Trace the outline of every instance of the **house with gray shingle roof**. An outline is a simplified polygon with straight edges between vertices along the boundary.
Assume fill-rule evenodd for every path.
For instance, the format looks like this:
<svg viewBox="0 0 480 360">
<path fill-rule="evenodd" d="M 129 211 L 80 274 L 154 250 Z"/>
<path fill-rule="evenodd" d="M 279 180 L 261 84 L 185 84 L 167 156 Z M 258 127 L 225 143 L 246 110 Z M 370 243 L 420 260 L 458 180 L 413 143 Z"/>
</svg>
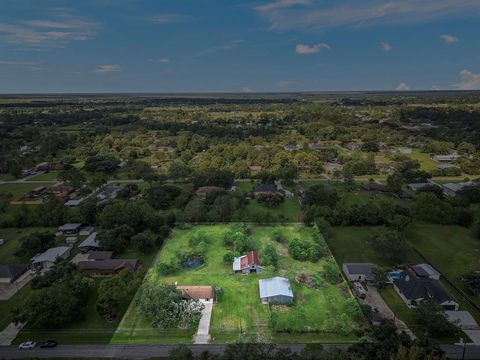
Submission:
<svg viewBox="0 0 480 360">
<path fill-rule="evenodd" d="M 449 310 L 458 311 L 459 305 L 443 287 L 440 282 L 431 278 L 419 277 L 413 271 L 405 270 L 400 272 L 399 276 L 393 279 L 393 284 L 394 288 L 409 308 L 414 308 L 422 302 L 430 300 L 438 304 L 445 310 Z"/>
</svg>

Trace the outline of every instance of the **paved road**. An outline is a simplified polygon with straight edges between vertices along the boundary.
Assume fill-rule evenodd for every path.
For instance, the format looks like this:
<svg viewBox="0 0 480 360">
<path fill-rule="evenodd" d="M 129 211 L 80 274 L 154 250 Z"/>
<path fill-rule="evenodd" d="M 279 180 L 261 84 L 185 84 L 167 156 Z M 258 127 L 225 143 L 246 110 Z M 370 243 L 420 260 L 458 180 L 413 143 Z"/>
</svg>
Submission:
<svg viewBox="0 0 480 360">
<path fill-rule="evenodd" d="M 15 347 L 9 346 L 0 346 L 0 359 L 21 359 L 26 357 L 45 358 L 93 358 L 142 359 L 146 359 L 154 357 L 164 357 L 168 356 L 170 351 L 176 347 L 176 345 L 60 345 L 56 348 L 52 349 L 42 349 L 38 348 L 31 350 L 19 350 Z M 195 355 L 207 350 L 212 353 L 221 353 L 225 350 L 225 345 L 188 345 Z M 455 359 L 462 359 L 463 350 L 463 346 L 447 345 L 442 347 L 448 358 Z M 480 359 L 480 346 L 467 346 L 465 349 L 465 359 L 474 360 Z M 305 345 L 299 344 L 292 344 L 290 345 L 279 345 L 280 348 L 289 348 L 294 351 L 298 352 L 302 350 Z M 327 348 L 335 347 L 345 349 L 350 345 L 340 344 L 331 345 L 327 344 L 323 347 Z"/>
</svg>

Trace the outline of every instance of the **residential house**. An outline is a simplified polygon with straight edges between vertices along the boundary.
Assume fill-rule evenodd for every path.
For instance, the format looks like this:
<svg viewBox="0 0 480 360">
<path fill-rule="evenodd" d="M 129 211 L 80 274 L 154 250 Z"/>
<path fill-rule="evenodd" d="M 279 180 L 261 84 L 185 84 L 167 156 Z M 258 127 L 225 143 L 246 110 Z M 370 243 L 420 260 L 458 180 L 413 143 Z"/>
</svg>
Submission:
<svg viewBox="0 0 480 360">
<path fill-rule="evenodd" d="M 455 197 L 459 191 L 460 191 L 467 187 L 479 185 L 479 183 L 475 181 L 468 181 L 466 182 L 454 183 L 450 183 L 442 184 L 443 193 L 448 196 Z"/>
<path fill-rule="evenodd" d="M 374 281 L 374 270 L 378 267 L 372 263 L 345 263 L 342 265 L 342 269 L 347 279 L 352 282 L 358 281 L 363 282 L 370 282 Z"/>
<path fill-rule="evenodd" d="M 79 250 L 83 253 L 85 253 L 91 251 L 95 251 L 99 249 L 100 248 L 100 244 L 98 239 L 97 238 L 97 232 L 92 232 L 79 246 Z"/>
<path fill-rule="evenodd" d="M 341 172 L 343 169 L 343 165 L 338 163 L 326 163 L 323 165 L 326 172 L 334 173 L 337 172 Z"/>
<path fill-rule="evenodd" d="M 81 229 L 79 233 L 80 236 L 88 236 L 92 234 L 95 230 L 96 229 L 92 226 L 86 226 Z"/>
<path fill-rule="evenodd" d="M 261 300 L 263 304 L 286 304 L 293 303 L 294 297 L 291 286 L 290 282 L 288 279 L 281 277 L 272 277 L 274 278 L 260 279 L 259 282 L 259 292 Z"/>
<path fill-rule="evenodd" d="M 70 208 L 74 208 L 79 206 L 81 204 L 82 200 L 83 199 L 72 199 L 65 202 L 64 205 Z"/>
<path fill-rule="evenodd" d="M 274 184 L 257 184 L 254 189 L 253 193 L 255 197 L 265 195 L 280 195 L 284 197 L 292 197 L 293 195 L 291 192 L 283 189 L 278 189 L 276 185 Z"/>
<path fill-rule="evenodd" d="M 67 259 L 70 255 L 71 248 L 67 246 L 61 246 L 59 247 L 51 248 L 40 254 L 35 255 L 31 260 L 32 262 L 32 272 L 39 272 L 43 270 L 45 271 L 51 268 L 54 264 L 57 259 Z"/>
<path fill-rule="evenodd" d="M 55 198 L 64 203 L 68 200 L 69 200 L 69 195 L 75 190 L 73 189 L 75 188 L 61 184 L 60 185 L 56 185 L 51 187 L 46 190 L 47 193 L 54 195 Z"/>
<path fill-rule="evenodd" d="M 297 144 L 290 144 L 285 146 L 284 145 L 284 150 L 288 152 L 292 152 L 297 151 L 301 149 L 301 146 Z"/>
<path fill-rule="evenodd" d="M 404 154 L 412 154 L 412 148 L 406 147 L 399 147 L 396 149 L 399 153 Z"/>
<path fill-rule="evenodd" d="M 141 266 L 141 262 L 136 259 L 115 259 L 93 260 L 93 261 L 89 259 L 88 261 L 80 261 L 77 265 L 80 270 L 92 276 L 112 276 L 116 274 L 125 269 L 129 269 L 134 271 L 138 270 Z"/>
<path fill-rule="evenodd" d="M 321 152 L 329 147 L 323 144 L 316 144 L 312 143 L 308 145 L 310 146 L 309 147 L 312 151 Z"/>
<path fill-rule="evenodd" d="M 70 235 L 74 235 L 78 234 L 82 226 L 82 224 L 80 223 L 66 223 L 68 224 L 61 225 L 58 229 L 58 233 L 61 235 L 65 236 Z"/>
<path fill-rule="evenodd" d="M 205 199 L 208 194 L 211 193 L 219 192 L 223 192 L 226 190 L 222 188 L 215 186 L 203 186 L 205 187 L 201 187 L 196 190 L 196 195 L 201 198 L 204 199 Z"/>
<path fill-rule="evenodd" d="M 261 170 L 262 172 L 262 166 L 258 165 L 252 165 L 254 166 L 250 166 L 249 169 L 251 172 L 255 174 L 260 172 Z"/>
<path fill-rule="evenodd" d="M 445 155 L 436 155 L 432 156 L 432 160 L 440 162 L 452 162 L 456 160 L 461 157 L 459 154 L 455 153 L 451 154 Z"/>
<path fill-rule="evenodd" d="M 212 303 L 214 299 L 214 291 L 212 286 L 176 286 L 177 290 L 181 293 L 183 299 L 188 300 L 196 300 L 200 301 L 204 303 Z"/>
<path fill-rule="evenodd" d="M 18 279 L 24 274 L 26 273 L 28 269 L 28 265 L 22 264 L 0 264 L 0 284 L 7 284 L 15 282 Z"/>
<path fill-rule="evenodd" d="M 429 264 L 418 264 L 410 267 L 411 269 L 415 274 L 417 276 L 421 278 L 428 278 L 436 280 L 440 280 L 441 275 L 434 267 Z"/>
<path fill-rule="evenodd" d="M 113 253 L 112 251 L 93 251 L 88 254 L 88 261 L 99 261 L 108 260 L 112 259 Z"/>
<path fill-rule="evenodd" d="M 394 288 L 409 308 L 414 308 L 423 301 L 432 301 L 438 304 L 445 310 L 449 310 L 458 311 L 459 305 L 442 286 L 439 281 L 431 278 L 420 277 L 410 270 L 404 270 L 399 273 L 399 275 L 392 279 Z"/>
<path fill-rule="evenodd" d="M 411 190 L 415 192 L 426 187 L 437 186 L 439 186 L 434 183 L 427 182 L 425 183 L 415 183 L 407 184 L 407 187 Z"/>
<path fill-rule="evenodd" d="M 439 170 L 449 169 L 454 168 L 460 168 L 460 167 L 454 164 L 448 163 L 441 163 L 437 164 L 436 168 Z"/>
<path fill-rule="evenodd" d="M 258 255 L 255 251 L 251 251 L 247 254 L 239 257 L 235 257 L 233 263 L 233 272 L 237 274 L 244 274 L 261 273 L 262 269 Z"/>
<path fill-rule="evenodd" d="M 102 187 L 100 192 L 97 195 L 97 199 L 101 200 L 101 201 L 114 199 L 118 196 L 118 192 L 124 188 L 124 186 L 119 186 L 111 185 L 109 184 Z"/>
</svg>

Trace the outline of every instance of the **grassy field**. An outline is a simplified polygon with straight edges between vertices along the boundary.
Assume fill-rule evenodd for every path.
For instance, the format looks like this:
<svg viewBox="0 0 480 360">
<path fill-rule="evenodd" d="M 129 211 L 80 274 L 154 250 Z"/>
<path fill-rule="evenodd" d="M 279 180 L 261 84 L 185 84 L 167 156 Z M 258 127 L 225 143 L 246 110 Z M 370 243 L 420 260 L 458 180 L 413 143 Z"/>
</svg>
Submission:
<svg viewBox="0 0 480 360">
<path fill-rule="evenodd" d="M 19 245 L 19 241 L 21 237 L 36 231 L 49 231 L 54 232 L 56 228 L 49 228 L 31 227 L 22 229 L 14 228 L 4 228 L 0 229 L 0 238 L 4 238 L 5 242 L 4 244 L 0 246 L 0 264 L 11 264 L 24 262 L 30 259 L 20 259 L 14 256 L 15 251 Z"/>
<path fill-rule="evenodd" d="M 333 254 L 340 266 L 346 262 L 371 262 L 386 268 L 391 267 L 391 265 L 387 263 L 381 255 L 377 253 L 373 247 L 368 243 L 371 237 L 375 227 L 366 226 L 364 227 L 349 227 L 336 227 L 332 228 L 332 239 L 328 241 L 329 246 Z M 421 258 L 412 250 L 408 250 L 405 263 L 412 263 L 421 262 Z"/>
<path fill-rule="evenodd" d="M 269 213 L 273 217 L 272 220 L 274 222 L 295 222 L 299 221 L 300 213 L 300 205 L 297 197 L 291 197 L 293 198 L 288 198 L 283 201 L 280 206 L 274 208 L 270 208 L 261 204 L 255 199 L 250 200 L 248 204 L 245 209 L 248 219 L 253 222 L 263 222 L 265 217 L 261 214 Z"/>
<path fill-rule="evenodd" d="M 40 186 L 44 186 L 45 184 L 30 182 L 26 182 L 24 183 L 16 183 L 0 184 L 0 193 L 5 194 L 10 193 L 12 194 L 14 199 L 20 198 L 22 196 L 26 193 Z"/>
<path fill-rule="evenodd" d="M 42 174 L 35 176 L 29 179 L 29 181 L 52 181 L 56 180 L 59 173 L 59 171 L 53 171 L 49 172 L 46 172 Z"/>
<path fill-rule="evenodd" d="M 408 156 L 411 158 L 419 161 L 421 166 L 421 170 L 428 171 L 435 170 L 437 166 L 437 162 L 433 160 L 432 159 L 429 153 L 423 153 L 418 149 L 413 149 L 411 154 Z"/>
<path fill-rule="evenodd" d="M 270 239 L 275 231 L 281 231 L 287 238 L 300 237 L 313 240 L 310 229 L 297 225 L 291 225 L 270 227 L 252 226 L 253 236 L 261 248 L 266 244 L 272 244 L 277 247 L 280 257 L 278 268 L 276 272 L 247 276 L 231 275 L 231 265 L 223 263 L 223 255 L 226 250 L 223 245 L 223 236 L 229 225 L 216 225 L 214 226 L 198 226 L 188 230 L 176 230 L 160 254 L 159 261 L 167 262 L 177 258 L 179 250 L 188 247 L 188 240 L 194 231 L 204 231 L 209 239 L 209 246 L 206 256 L 206 265 L 196 270 L 180 270 L 175 276 L 161 277 L 152 267 L 146 281 L 159 281 L 170 283 L 176 282 L 180 285 L 212 285 L 220 287 L 223 291 L 219 302 L 214 305 L 210 331 L 214 343 L 232 342 L 259 333 L 272 342 L 283 342 L 287 338 L 291 341 L 303 341 L 307 338 L 300 334 L 293 333 L 288 336 L 273 332 L 269 325 L 270 313 L 275 313 L 280 327 L 286 327 L 296 331 L 311 331 L 312 336 L 307 337 L 313 341 L 339 342 L 356 340 L 352 332 L 357 326 L 356 322 L 345 314 L 347 302 L 351 302 L 351 296 L 346 290 L 345 284 L 329 285 L 323 290 L 313 290 L 292 281 L 299 272 L 304 271 L 312 274 L 321 271 L 325 258 L 316 263 L 294 261 L 289 255 L 285 246 Z M 184 331 L 176 329 L 166 330 L 153 329 L 146 320 L 139 316 L 133 303 L 113 338 L 111 343 L 190 343 L 195 330 Z M 296 301 L 294 306 L 275 306 L 269 307 L 261 304 L 258 292 L 258 279 L 277 275 L 290 278 Z M 337 330 L 343 326 L 343 335 Z"/>
<path fill-rule="evenodd" d="M 480 241 L 474 237 L 470 230 L 459 226 L 447 226 L 424 224 L 415 224 L 411 229 L 409 233 L 409 242 L 426 257 L 430 262 L 447 276 L 459 287 L 468 293 L 470 293 L 460 280 L 461 276 L 472 271 L 478 271 L 480 268 Z M 480 299 L 472 294 L 471 298 L 480 306 Z"/>
</svg>

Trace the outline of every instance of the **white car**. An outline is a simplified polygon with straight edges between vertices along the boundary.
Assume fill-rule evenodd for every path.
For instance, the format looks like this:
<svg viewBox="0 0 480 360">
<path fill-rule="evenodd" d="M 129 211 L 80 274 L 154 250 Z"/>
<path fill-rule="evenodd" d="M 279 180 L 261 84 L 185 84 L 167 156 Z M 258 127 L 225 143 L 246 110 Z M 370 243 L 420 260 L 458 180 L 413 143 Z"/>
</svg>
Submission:
<svg viewBox="0 0 480 360">
<path fill-rule="evenodd" d="M 32 341 L 22 342 L 18 347 L 18 349 L 34 349 L 36 346 L 36 342 Z"/>
</svg>

